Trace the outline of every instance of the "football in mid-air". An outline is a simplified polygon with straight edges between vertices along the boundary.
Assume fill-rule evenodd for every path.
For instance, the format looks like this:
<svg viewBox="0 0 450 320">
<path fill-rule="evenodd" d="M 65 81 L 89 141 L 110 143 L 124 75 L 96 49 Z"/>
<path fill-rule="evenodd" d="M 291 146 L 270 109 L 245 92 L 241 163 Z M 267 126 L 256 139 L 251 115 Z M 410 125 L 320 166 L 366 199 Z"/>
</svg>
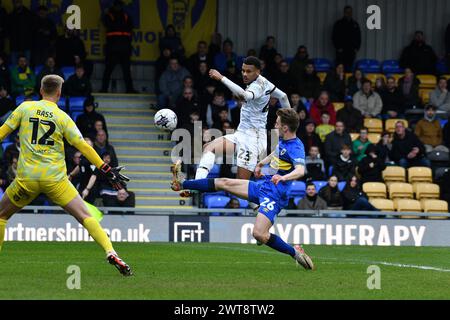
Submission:
<svg viewBox="0 0 450 320">
<path fill-rule="evenodd" d="M 175 113 L 172 110 L 168 109 L 161 109 L 155 114 L 154 119 L 155 126 L 160 129 L 163 130 L 173 131 L 176 128 L 177 124 L 177 117 Z"/>
</svg>

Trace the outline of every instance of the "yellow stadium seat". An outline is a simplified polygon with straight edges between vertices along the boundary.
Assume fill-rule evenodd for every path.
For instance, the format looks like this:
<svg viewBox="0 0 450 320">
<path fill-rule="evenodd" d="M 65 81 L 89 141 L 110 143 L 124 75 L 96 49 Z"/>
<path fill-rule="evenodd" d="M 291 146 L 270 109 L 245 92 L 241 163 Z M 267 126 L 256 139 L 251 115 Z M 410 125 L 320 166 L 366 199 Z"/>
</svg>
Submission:
<svg viewBox="0 0 450 320">
<path fill-rule="evenodd" d="M 376 133 L 372 133 L 368 134 L 368 136 L 369 141 L 373 144 L 377 144 L 380 140 L 381 138 L 381 134 Z"/>
<path fill-rule="evenodd" d="M 435 76 L 433 75 L 419 75 L 418 74 L 417 79 L 420 80 L 420 89 L 433 89 L 435 88 L 437 84 L 437 80 Z"/>
<path fill-rule="evenodd" d="M 382 172 L 383 180 L 386 182 L 405 182 L 406 180 L 406 171 L 403 167 L 397 166 L 387 166 L 385 170 Z"/>
<path fill-rule="evenodd" d="M 418 200 L 427 199 L 439 199 L 440 193 L 440 189 L 439 185 L 430 183 L 417 183 L 413 185 L 413 189 L 416 195 L 416 199 Z"/>
<path fill-rule="evenodd" d="M 323 84 L 327 75 L 327 73 L 325 72 L 317 72 L 317 76 L 319 77 L 321 84 Z"/>
<path fill-rule="evenodd" d="M 386 78 L 384 74 L 376 73 L 367 73 L 369 74 L 365 74 L 365 78 L 371 81 L 372 83 L 372 87 L 374 87 L 376 82 L 376 79 L 380 77 L 384 79 L 385 83 L 386 82 Z"/>
<path fill-rule="evenodd" d="M 428 104 L 430 99 L 430 92 L 431 92 L 435 89 L 419 89 L 419 95 L 423 103 L 424 104 Z"/>
<path fill-rule="evenodd" d="M 401 199 L 397 200 L 397 206 L 396 208 L 398 212 L 422 212 L 422 208 L 420 202 L 416 200 L 408 199 Z M 401 218 L 408 219 L 418 219 L 422 218 L 420 216 L 408 215 L 402 215 Z"/>
<path fill-rule="evenodd" d="M 359 137 L 359 133 L 350 133 L 350 134 L 352 141 L 354 141 L 358 139 Z"/>
<path fill-rule="evenodd" d="M 380 199 L 376 198 L 374 199 L 370 199 L 369 201 L 373 206 L 382 211 L 392 212 L 395 211 L 393 201 L 388 199 Z"/>
<path fill-rule="evenodd" d="M 425 182 L 432 182 L 432 172 L 431 168 L 425 167 L 412 167 L 408 169 L 408 183 Z"/>
<path fill-rule="evenodd" d="M 343 108 L 344 108 L 344 103 L 337 102 L 333 102 L 333 105 L 336 112 Z"/>
<path fill-rule="evenodd" d="M 364 127 L 367 127 L 370 133 L 382 133 L 383 131 L 383 124 L 382 120 L 375 118 L 365 118 L 364 121 Z"/>
<path fill-rule="evenodd" d="M 370 199 L 377 198 L 381 198 L 385 199 L 387 191 L 386 190 L 386 186 L 384 183 L 374 182 L 368 182 L 363 184 L 363 190 L 367 195 Z"/>
<path fill-rule="evenodd" d="M 409 124 L 407 120 L 403 119 L 387 119 L 385 123 L 385 127 L 386 131 L 387 131 L 392 134 L 393 133 L 395 132 L 395 125 L 398 121 L 402 121 L 406 129 L 407 127 L 408 129 Z"/>
<path fill-rule="evenodd" d="M 345 81 L 347 82 L 349 78 L 354 74 L 350 72 L 351 73 L 345 73 Z"/>
<path fill-rule="evenodd" d="M 448 204 L 446 201 L 440 200 L 425 200 L 423 201 L 422 202 L 422 207 L 424 212 L 431 213 L 448 213 Z M 429 219 L 447 219 L 447 217 L 434 216 L 430 216 Z"/>
<path fill-rule="evenodd" d="M 389 185 L 389 198 L 393 200 L 397 198 L 400 198 L 413 199 L 413 187 L 412 185 L 408 183 L 398 182 L 394 182 Z"/>
</svg>

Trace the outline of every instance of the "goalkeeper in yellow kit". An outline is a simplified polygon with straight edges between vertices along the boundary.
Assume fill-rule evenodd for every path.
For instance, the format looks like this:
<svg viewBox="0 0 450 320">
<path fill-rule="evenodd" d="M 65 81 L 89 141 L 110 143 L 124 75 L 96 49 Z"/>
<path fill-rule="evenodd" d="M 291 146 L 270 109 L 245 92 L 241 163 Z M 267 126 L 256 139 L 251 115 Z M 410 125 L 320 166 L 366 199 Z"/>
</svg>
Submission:
<svg viewBox="0 0 450 320">
<path fill-rule="evenodd" d="M 0 202 L 0 251 L 3 243 L 6 225 L 9 218 L 15 213 L 28 204 L 41 193 L 46 194 L 48 198 L 73 216 L 84 226 L 95 241 L 105 250 L 108 262 L 115 266 L 122 274 L 127 276 L 132 274 L 131 268 L 120 258 L 114 250 L 111 241 L 96 219 L 90 216 L 87 208 L 79 194 L 67 177 L 63 138 L 82 153 L 88 160 L 103 172 L 116 189 L 122 189 L 129 179 L 120 173 L 121 167 L 113 168 L 103 162 L 92 147 L 87 144 L 73 121 L 66 113 L 59 109 L 56 103 L 60 99 L 62 85 L 64 81 L 61 77 L 54 75 L 48 75 L 42 79 L 40 92 L 43 98 L 41 101 L 31 101 L 22 103 L 9 117 L 4 125 L 0 127 L 0 142 L 16 129 L 19 128 L 20 146 L 20 152 L 16 179 L 9 186 Z"/>
</svg>

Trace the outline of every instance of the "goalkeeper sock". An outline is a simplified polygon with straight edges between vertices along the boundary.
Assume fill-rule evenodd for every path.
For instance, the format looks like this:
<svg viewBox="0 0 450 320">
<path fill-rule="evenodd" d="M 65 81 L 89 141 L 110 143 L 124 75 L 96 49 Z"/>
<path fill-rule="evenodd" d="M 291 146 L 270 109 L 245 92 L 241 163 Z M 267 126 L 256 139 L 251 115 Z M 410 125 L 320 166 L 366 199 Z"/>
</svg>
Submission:
<svg viewBox="0 0 450 320">
<path fill-rule="evenodd" d="M 182 187 L 186 190 L 197 190 L 203 192 L 214 192 L 216 191 L 215 184 L 215 179 L 201 179 L 199 180 L 188 180 L 184 181 Z"/>
<path fill-rule="evenodd" d="M 290 245 L 285 242 L 278 236 L 274 234 L 270 234 L 270 238 L 266 245 L 282 253 L 288 254 L 292 256 L 293 257 L 295 257 L 295 249 Z"/>
<path fill-rule="evenodd" d="M 204 153 L 201 158 L 196 173 L 195 180 L 204 179 L 208 176 L 210 170 L 213 168 L 215 160 L 215 155 L 213 152 L 207 151 L 209 152 Z"/>
<path fill-rule="evenodd" d="M 99 223 L 95 218 L 91 217 L 87 218 L 83 221 L 84 228 L 85 227 L 86 228 L 93 239 L 104 249 L 106 253 L 113 252 L 114 252 L 114 250 L 111 242 L 105 231 L 103 229 Z"/>
<path fill-rule="evenodd" d="M 0 219 L 0 253 L 1 251 L 4 240 L 6 225 L 8 220 Z"/>
</svg>

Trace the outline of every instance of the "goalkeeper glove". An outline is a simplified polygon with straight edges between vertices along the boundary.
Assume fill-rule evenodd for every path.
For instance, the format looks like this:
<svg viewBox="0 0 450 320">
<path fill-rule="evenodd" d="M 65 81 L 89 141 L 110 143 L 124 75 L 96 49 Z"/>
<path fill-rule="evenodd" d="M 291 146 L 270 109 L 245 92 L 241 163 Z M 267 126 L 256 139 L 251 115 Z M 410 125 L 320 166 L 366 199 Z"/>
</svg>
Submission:
<svg viewBox="0 0 450 320">
<path fill-rule="evenodd" d="M 112 168 L 112 167 L 105 163 L 100 167 L 100 171 L 107 177 L 108 181 L 112 184 L 113 188 L 117 190 L 124 189 L 126 186 L 126 181 L 127 181 L 131 180 L 126 176 L 121 174 L 120 171 L 125 167 L 121 166 Z"/>
</svg>

